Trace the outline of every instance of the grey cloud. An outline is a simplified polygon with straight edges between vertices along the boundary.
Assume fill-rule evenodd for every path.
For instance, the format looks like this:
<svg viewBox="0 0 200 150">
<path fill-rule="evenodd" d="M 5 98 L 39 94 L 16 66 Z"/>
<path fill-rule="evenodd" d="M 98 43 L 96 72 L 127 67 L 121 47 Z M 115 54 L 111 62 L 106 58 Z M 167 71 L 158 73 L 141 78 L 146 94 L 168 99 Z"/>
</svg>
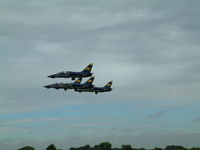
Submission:
<svg viewBox="0 0 200 150">
<path fill-rule="evenodd" d="M 193 32 L 193 26 L 198 23 L 198 13 L 199 9 L 196 8 L 198 2 L 194 2 L 178 1 L 179 5 L 173 5 L 172 2 L 142 1 L 127 1 L 123 2 L 117 1 L 104 2 L 58 1 L 41 2 L 39 1 L 27 1 L 22 4 L 17 1 L 10 1 L 8 2 L 1 2 L 2 14 L 0 20 L 3 24 L 0 30 L 1 36 L 0 40 L 1 44 L 1 67 L 3 71 L 0 76 L 3 89 L 1 100 L 5 102 L 8 97 L 9 90 L 15 93 L 15 98 L 18 97 L 21 99 L 20 92 L 25 93 L 31 90 L 35 91 L 34 97 L 37 93 L 41 96 L 40 90 L 44 83 L 55 82 L 45 78 L 47 75 L 59 71 L 68 70 L 80 70 L 82 66 L 91 62 L 95 62 L 94 71 L 97 76 L 96 83 L 103 84 L 109 80 L 113 79 L 116 90 L 125 92 L 127 88 L 129 92 L 136 90 L 137 95 L 141 96 L 150 92 L 150 96 L 159 94 L 161 98 L 168 96 L 182 98 L 188 95 L 194 98 L 200 97 L 197 91 L 200 71 L 197 66 L 200 64 L 199 59 L 198 41 L 193 40 L 199 36 L 198 32 Z M 43 95 L 45 104 L 48 98 Z M 20 84 L 21 90 L 15 90 Z M 195 6 L 188 9 L 188 5 Z M 126 82 L 129 78 L 129 83 Z M 37 99 L 37 96 L 33 98 Z"/>
<path fill-rule="evenodd" d="M 196 118 L 195 117 L 192 121 L 195 123 L 200 123 L 200 117 Z"/>
<path fill-rule="evenodd" d="M 166 106 L 166 107 L 199 106 L 199 77 L 200 73 L 199 64 L 200 64 L 199 57 L 199 1 L 179 1 L 174 2 L 168 1 L 164 2 L 152 1 L 134 1 L 130 0 L 120 1 L 84 1 L 79 0 L 71 1 L 53 1 L 43 2 L 39 0 L 33 1 L 23 1 L 11 0 L 9 1 L 0 1 L 0 8 L 1 12 L 0 21 L 1 25 L 0 30 L 0 66 L 1 70 L 0 79 L 1 84 L 0 87 L 0 113 L 3 114 L 20 112 L 45 111 L 54 108 L 59 108 L 65 106 L 95 104 L 115 104 L 122 101 L 127 104 L 136 105 L 144 111 L 150 108 Z M 86 139 L 80 136 L 59 139 L 52 139 L 45 141 L 29 140 L 31 141 L 14 140 L 1 140 L 0 144 L 3 149 L 16 149 L 25 145 L 38 145 L 37 149 L 43 149 L 49 144 L 56 143 L 59 148 L 89 144 L 97 144 L 101 141 L 110 141 L 115 145 L 120 146 L 120 144 L 129 143 L 139 147 L 166 146 L 166 144 L 177 144 L 189 146 L 193 146 L 200 141 L 194 140 L 199 138 L 199 133 L 189 133 L 153 134 L 146 132 L 142 133 L 136 129 L 143 130 L 155 127 L 155 124 L 148 126 L 141 126 L 141 122 L 135 125 L 129 123 L 120 125 L 114 122 L 113 124 L 108 123 L 106 127 L 102 127 L 103 123 L 98 125 L 104 129 L 98 130 L 108 131 L 108 135 L 104 135 L 101 137 L 91 137 Z M 71 91 L 64 92 L 60 90 L 48 90 L 43 88 L 44 85 L 56 82 L 72 82 L 69 80 L 52 80 L 45 77 L 58 71 L 71 70 L 82 70 L 84 66 L 92 62 L 94 63 L 93 71 L 96 77 L 95 85 L 102 86 L 109 80 L 113 80 L 113 86 L 114 90 L 110 93 L 99 94 L 97 95 L 85 93 L 78 94 Z M 74 125 L 78 128 L 84 125 L 84 129 L 98 124 L 91 123 L 95 118 L 86 118 L 88 122 L 80 122 L 80 124 L 75 121 L 70 124 L 65 124 L 62 126 L 71 127 Z M 161 117 L 167 111 L 161 111 L 145 117 L 151 119 Z M 25 122 L 45 122 L 45 120 L 22 120 L 18 122 L 6 122 L 15 125 Z M 51 131 L 45 135 L 52 134 L 54 138 L 59 135 Z M 125 135 L 115 135 L 116 129 Z M 21 129 L 17 132 L 28 132 L 27 129 Z M 192 122 L 199 122 L 199 118 L 195 118 Z M 129 129 L 128 126 L 135 126 L 135 127 Z M 115 131 L 110 131 L 111 127 Z M 51 124 L 50 127 L 56 127 Z"/>
<path fill-rule="evenodd" d="M 25 119 L 21 120 L 9 121 L 0 122 L 0 125 L 8 125 L 19 124 L 28 123 L 43 122 L 54 121 L 58 121 L 70 119 L 68 117 L 62 118 L 57 118 L 53 117 L 55 118 L 48 118 L 34 119 Z"/>
<path fill-rule="evenodd" d="M 157 118 L 161 116 L 165 113 L 167 112 L 165 111 L 161 111 L 154 114 L 151 114 L 147 116 L 147 119 L 153 119 Z"/>
</svg>

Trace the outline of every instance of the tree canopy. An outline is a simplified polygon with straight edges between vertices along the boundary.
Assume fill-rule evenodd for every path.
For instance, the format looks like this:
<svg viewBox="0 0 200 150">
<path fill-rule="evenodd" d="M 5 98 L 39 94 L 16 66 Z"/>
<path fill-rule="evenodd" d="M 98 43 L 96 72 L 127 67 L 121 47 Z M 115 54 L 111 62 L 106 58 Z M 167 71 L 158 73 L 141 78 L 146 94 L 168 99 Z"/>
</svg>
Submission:
<svg viewBox="0 0 200 150">
<path fill-rule="evenodd" d="M 35 150 L 35 148 L 30 146 L 26 146 L 24 147 L 17 150 Z"/>
<path fill-rule="evenodd" d="M 120 147 L 122 148 L 116 148 L 118 147 L 112 148 L 112 144 L 108 142 L 103 142 L 98 145 L 94 145 L 94 147 L 92 147 L 89 145 L 82 146 L 80 147 L 75 147 L 77 148 L 73 147 L 69 148 L 69 150 L 147 150 L 143 148 L 134 148 L 130 145 L 128 144 L 124 144 Z M 147 149 L 150 150 L 200 150 L 200 147 L 184 148 L 183 146 L 179 146 L 171 145 L 169 146 L 164 147 L 166 148 L 160 148 L 156 147 L 153 149 Z M 47 150 L 62 150 L 60 149 L 56 149 L 55 145 L 53 144 L 49 145 L 46 149 Z M 35 150 L 35 148 L 30 146 L 26 146 L 24 147 L 17 150 Z"/>
<path fill-rule="evenodd" d="M 56 146 L 55 148 L 54 144 L 52 144 L 48 146 L 46 150 L 56 150 Z"/>
</svg>

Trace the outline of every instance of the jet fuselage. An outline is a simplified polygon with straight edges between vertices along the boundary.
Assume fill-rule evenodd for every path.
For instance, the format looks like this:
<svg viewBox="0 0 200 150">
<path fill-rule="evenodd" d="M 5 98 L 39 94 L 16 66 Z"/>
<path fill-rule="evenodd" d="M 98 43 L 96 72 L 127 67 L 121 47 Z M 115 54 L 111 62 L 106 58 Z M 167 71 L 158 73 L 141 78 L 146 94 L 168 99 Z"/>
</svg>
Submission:
<svg viewBox="0 0 200 150">
<path fill-rule="evenodd" d="M 112 88 L 98 87 L 91 87 L 93 88 L 79 89 L 76 91 L 81 92 L 95 92 L 97 94 L 99 92 L 107 92 L 112 90 Z"/>
<path fill-rule="evenodd" d="M 48 76 L 48 77 L 53 78 L 72 78 L 74 80 L 76 78 L 88 77 L 92 76 L 92 73 L 88 72 L 83 72 L 85 71 L 79 72 L 73 72 L 70 71 L 66 72 L 62 72 Z"/>
<path fill-rule="evenodd" d="M 112 81 L 110 81 L 103 87 L 93 87 L 91 88 L 79 89 L 75 91 L 82 92 L 95 92 L 96 95 L 98 92 L 107 92 L 112 90 L 111 85 L 112 85 Z"/>
<path fill-rule="evenodd" d="M 50 88 L 59 89 L 65 84 L 61 83 L 56 83 L 52 84 L 44 86 L 46 88 Z"/>
<path fill-rule="evenodd" d="M 44 87 L 48 88 L 63 89 L 65 90 L 70 89 L 76 89 L 74 90 L 80 89 L 91 88 L 95 85 L 92 85 L 93 81 L 95 77 L 91 77 L 90 79 L 85 82 L 86 83 L 81 84 L 81 79 L 77 79 L 74 83 L 57 83 L 44 86 Z"/>
</svg>

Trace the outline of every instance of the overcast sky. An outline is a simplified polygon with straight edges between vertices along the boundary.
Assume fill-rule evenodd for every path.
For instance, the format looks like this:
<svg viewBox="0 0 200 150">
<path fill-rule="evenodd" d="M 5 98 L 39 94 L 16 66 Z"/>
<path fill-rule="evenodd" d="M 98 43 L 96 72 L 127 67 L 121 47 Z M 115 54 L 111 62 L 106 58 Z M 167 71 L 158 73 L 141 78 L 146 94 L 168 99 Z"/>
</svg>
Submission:
<svg viewBox="0 0 200 150">
<path fill-rule="evenodd" d="M 200 0 L 177 0 L 173 1 L 149 0 L 33 0 L 1 0 L 0 5 L 0 66 L 1 70 L 0 77 L 0 146 L 2 150 L 17 149 L 26 145 L 33 146 L 38 149 L 44 149 L 49 145 L 53 143 L 59 148 L 65 149 L 88 144 L 93 145 L 105 141 L 110 141 L 115 147 L 124 144 L 130 144 L 134 147 L 143 147 L 147 148 L 162 147 L 169 145 L 182 145 L 186 147 L 199 146 L 200 132 L 200 43 Z M 113 80 L 113 91 L 106 93 L 78 93 L 71 91 L 48 89 L 43 88 L 44 85 L 59 82 L 73 82 L 69 79 L 50 79 L 46 76 L 62 71 L 81 71 L 90 63 L 94 63 L 92 71 L 96 77 L 94 82 L 95 86 L 104 86 L 108 81 Z"/>
</svg>

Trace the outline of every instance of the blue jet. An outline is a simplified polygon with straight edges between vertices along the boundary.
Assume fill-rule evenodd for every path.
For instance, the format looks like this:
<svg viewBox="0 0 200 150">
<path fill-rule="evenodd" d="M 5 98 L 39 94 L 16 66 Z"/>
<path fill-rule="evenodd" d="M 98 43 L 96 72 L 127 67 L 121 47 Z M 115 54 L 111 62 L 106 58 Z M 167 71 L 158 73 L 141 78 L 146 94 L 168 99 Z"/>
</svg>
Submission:
<svg viewBox="0 0 200 150">
<path fill-rule="evenodd" d="M 44 87 L 49 89 L 50 88 L 58 89 L 62 89 L 66 90 L 71 88 L 73 84 L 80 84 L 82 79 L 81 77 L 80 79 L 78 79 L 73 83 L 56 83 L 44 86 Z"/>
<path fill-rule="evenodd" d="M 75 91 L 82 92 L 95 92 L 95 94 L 98 94 L 98 92 L 108 92 L 112 90 L 111 86 L 113 81 L 109 81 L 104 87 L 95 87 L 82 89 L 78 89 Z"/>
<path fill-rule="evenodd" d="M 89 77 L 92 76 L 93 72 L 92 74 L 91 71 L 93 66 L 93 63 L 92 63 L 88 65 L 83 71 L 79 72 L 65 71 L 67 72 L 62 71 L 64 72 L 55 73 L 57 74 L 50 75 L 47 77 L 54 78 L 72 78 L 72 80 L 75 80 L 77 78 Z"/>
<path fill-rule="evenodd" d="M 62 89 L 66 90 L 68 89 L 72 89 L 76 90 L 79 89 L 90 88 L 94 86 L 95 85 L 92 85 L 93 82 L 95 77 L 94 76 L 92 77 L 85 82 L 86 83 L 81 84 L 81 82 L 82 78 L 77 79 L 74 83 L 57 83 L 44 86 L 44 87 L 49 88 Z"/>
</svg>

